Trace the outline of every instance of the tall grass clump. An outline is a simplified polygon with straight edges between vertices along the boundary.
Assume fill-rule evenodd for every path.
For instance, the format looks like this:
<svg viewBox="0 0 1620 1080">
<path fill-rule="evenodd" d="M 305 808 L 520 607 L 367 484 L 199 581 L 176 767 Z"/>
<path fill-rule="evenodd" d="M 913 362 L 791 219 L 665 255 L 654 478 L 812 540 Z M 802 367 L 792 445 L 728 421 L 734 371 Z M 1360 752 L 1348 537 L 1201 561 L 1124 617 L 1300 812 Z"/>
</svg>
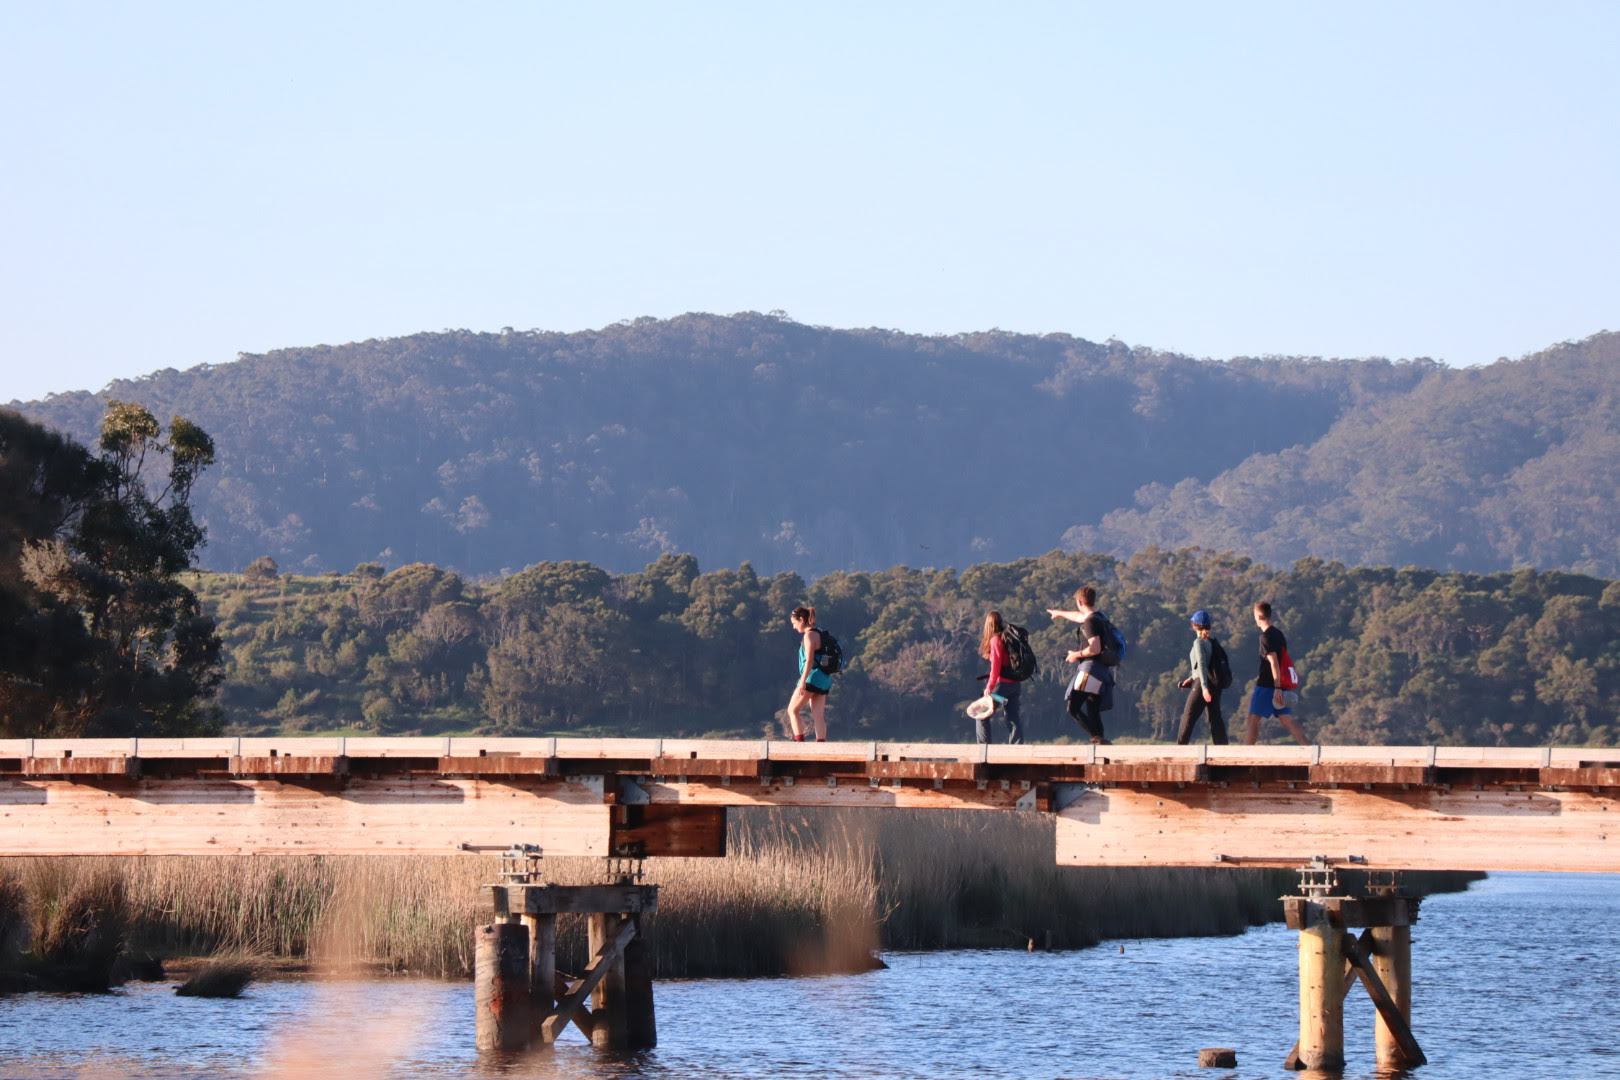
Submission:
<svg viewBox="0 0 1620 1080">
<path fill-rule="evenodd" d="M 26 895 L 21 882 L 10 868 L 0 862 L 0 994 L 12 989 L 22 988 L 23 981 L 19 970 L 26 914 Z"/>
<path fill-rule="evenodd" d="M 265 966 L 259 958 L 247 955 L 226 955 L 212 958 L 189 976 L 174 992 L 181 996 L 223 999 L 237 999 L 250 984 L 262 975 Z"/>
<path fill-rule="evenodd" d="M 52 989 L 91 992 L 105 991 L 115 984 L 115 969 L 124 949 L 128 927 L 127 879 L 119 868 L 98 862 L 90 866 L 73 859 L 23 859 L 17 877 L 23 899 L 23 929 L 27 939 L 27 951 L 20 958 L 21 969 Z"/>
</svg>

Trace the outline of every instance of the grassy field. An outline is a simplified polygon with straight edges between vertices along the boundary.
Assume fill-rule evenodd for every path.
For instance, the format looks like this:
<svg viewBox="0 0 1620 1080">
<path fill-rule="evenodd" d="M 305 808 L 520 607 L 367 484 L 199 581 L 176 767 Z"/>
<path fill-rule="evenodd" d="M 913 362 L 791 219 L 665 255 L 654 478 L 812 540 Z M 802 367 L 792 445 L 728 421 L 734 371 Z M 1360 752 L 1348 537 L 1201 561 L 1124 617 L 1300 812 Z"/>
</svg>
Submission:
<svg viewBox="0 0 1620 1080">
<path fill-rule="evenodd" d="M 797 974 L 862 968 L 873 950 L 967 947 L 1076 948 L 1107 938 L 1235 933 L 1281 914 L 1277 898 L 1293 886 L 1292 873 L 1226 869 L 1088 870 L 1052 866 L 1052 822 L 1046 815 L 756 810 L 734 814 L 726 859 L 649 859 L 646 878 L 662 888 L 648 931 L 659 977 Z M 274 857 L 13 859 L 0 861 L 0 967 L 36 971 L 52 965 L 80 970 L 108 963 L 110 949 L 122 943 L 132 956 L 224 955 L 301 960 L 322 972 L 361 969 L 459 978 L 471 973 L 473 926 L 485 915 L 478 886 L 496 878 L 496 859 L 471 855 L 438 857 Z M 548 879 L 579 884 L 599 879 L 599 860 L 547 860 Z M 583 922 L 564 919 L 558 933 L 564 969 L 577 970 L 584 950 Z"/>
</svg>

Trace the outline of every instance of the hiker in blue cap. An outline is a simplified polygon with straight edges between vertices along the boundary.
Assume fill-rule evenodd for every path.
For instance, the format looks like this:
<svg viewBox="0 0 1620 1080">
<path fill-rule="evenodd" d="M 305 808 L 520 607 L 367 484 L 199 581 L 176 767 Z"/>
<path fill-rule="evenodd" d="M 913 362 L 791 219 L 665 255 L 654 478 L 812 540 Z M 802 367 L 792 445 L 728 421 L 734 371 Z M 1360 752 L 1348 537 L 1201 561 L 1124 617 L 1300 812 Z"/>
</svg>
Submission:
<svg viewBox="0 0 1620 1080">
<path fill-rule="evenodd" d="M 1189 656 L 1192 675 L 1179 683 L 1181 687 L 1189 690 L 1177 739 L 1178 745 L 1188 745 L 1200 717 L 1207 712 L 1212 742 L 1218 745 L 1227 745 L 1228 736 L 1221 703 L 1222 691 L 1231 685 L 1232 678 L 1229 660 L 1220 642 L 1211 634 L 1211 620 L 1208 612 L 1200 608 L 1189 617 L 1195 637 Z"/>
</svg>

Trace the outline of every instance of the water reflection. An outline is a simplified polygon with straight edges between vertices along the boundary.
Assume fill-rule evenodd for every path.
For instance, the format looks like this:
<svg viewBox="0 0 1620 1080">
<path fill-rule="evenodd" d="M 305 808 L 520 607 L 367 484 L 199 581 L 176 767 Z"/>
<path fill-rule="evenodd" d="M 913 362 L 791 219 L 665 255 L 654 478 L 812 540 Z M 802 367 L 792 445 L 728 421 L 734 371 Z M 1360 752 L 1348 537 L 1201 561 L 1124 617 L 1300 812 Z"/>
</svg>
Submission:
<svg viewBox="0 0 1620 1080">
<path fill-rule="evenodd" d="M 345 1080 L 416 1075 L 521 1078 L 688 1077 L 1294 1077 L 1280 1066 L 1297 1033 L 1294 935 L 1275 925 L 1236 938 L 1130 942 L 1077 953 L 970 952 L 890 955 L 890 969 L 857 975 L 775 980 L 667 982 L 657 988 L 661 1045 L 656 1050 L 615 1055 L 594 1051 L 573 1028 L 556 1047 L 516 1059 L 479 1058 L 473 1051 L 471 984 L 405 981 L 297 981 L 255 985 L 240 1002 L 176 998 L 171 987 L 138 985 L 106 997 L 28 996 L 0 1000 L 0 1076 L 339 1077 Z M 1414 936 L 1414 1029 L 1432 1064 L 1410 1074 L 1420 1080 L 1489 1076 L 1620 1077 L 1612 1017 L 1620 986 L 1620 878 L 1509 874 L 1427 902 Z M 1347 1077 L 1373 1077 L 1372 1006 L 1358 989 L 1346 1007 Z M 1199 1069 L 1196 1053 L 1208 1045 L 1237 1048 L 1237 1070 Z"/>
</svg>

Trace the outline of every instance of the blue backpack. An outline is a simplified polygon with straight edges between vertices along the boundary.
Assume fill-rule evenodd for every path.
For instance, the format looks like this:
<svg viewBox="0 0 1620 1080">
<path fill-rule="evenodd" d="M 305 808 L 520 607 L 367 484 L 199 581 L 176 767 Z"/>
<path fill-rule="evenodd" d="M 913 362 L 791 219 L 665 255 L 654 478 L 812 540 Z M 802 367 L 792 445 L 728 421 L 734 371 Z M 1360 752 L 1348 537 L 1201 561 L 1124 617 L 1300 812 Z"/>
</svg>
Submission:
<svg viewBox="0 0 1620 1080">
<path fill-rule="evenodd" d="M 1093 614 L 1104 622 L 1102 637 L 1103 641 L 1103 650 L 1097 659 L 1105 666 L 1113 667 L 1121 663 L 1127 656 L 1129 648 L 1126 638 L 1107 616 L 1099 611 Z"/>
</svg>

